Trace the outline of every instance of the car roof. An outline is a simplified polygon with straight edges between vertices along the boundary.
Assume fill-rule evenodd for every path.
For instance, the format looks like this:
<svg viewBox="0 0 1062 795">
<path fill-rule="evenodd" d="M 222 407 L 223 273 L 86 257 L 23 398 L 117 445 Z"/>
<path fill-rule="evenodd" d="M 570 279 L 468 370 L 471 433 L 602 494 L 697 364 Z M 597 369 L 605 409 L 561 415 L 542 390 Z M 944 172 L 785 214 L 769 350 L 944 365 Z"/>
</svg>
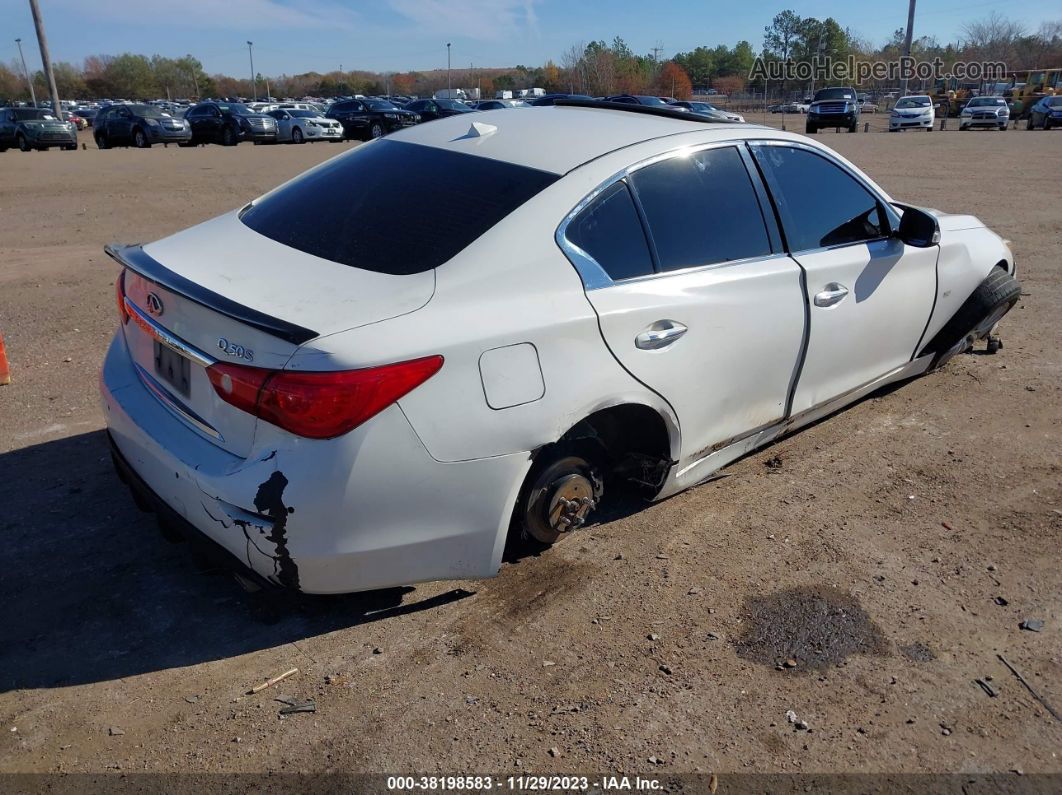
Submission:
<svg viewBox="0 0 1062 795">
<path fill-rule="evenodd" d="M 547 106 L 514 116 L 505 110 L 492 110 L 446 118 L 392 133 L 388 139 L 430 146 L 499 160 L 559 174 L 563 174 L 589 161 L 615 150 L 653 139 L 692 132 L 708 133 L 722 140 L 750 137 L 787 137 L 770 128 L 747 124 L 707 123 L 702 118 L 691 120 L 668 116 L 626 112 L 609 108 Z M 481 125 L 479 132 L 473 133 L 474 125 Z"/>
</svg>

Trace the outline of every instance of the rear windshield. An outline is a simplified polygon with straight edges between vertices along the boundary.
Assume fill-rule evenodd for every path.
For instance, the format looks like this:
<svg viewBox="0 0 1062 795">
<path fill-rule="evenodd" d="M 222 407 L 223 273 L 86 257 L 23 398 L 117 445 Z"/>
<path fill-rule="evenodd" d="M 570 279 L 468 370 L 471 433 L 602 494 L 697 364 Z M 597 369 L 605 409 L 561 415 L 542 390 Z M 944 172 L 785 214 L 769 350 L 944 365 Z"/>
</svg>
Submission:
<svg viewBox="0 0 1062 795">
<path fill-rule="evenodd" d="M 521 205 L 558 179 L 558 175 L 496 160 L 409 143 L 382 140 L 358 148 L 315 169 L 257 202 L 240 217 L 249 228 L 284 245 L 341 264 L 384 274 L 405 275 L 428 271 L 446 262 Z"/>
</svg>

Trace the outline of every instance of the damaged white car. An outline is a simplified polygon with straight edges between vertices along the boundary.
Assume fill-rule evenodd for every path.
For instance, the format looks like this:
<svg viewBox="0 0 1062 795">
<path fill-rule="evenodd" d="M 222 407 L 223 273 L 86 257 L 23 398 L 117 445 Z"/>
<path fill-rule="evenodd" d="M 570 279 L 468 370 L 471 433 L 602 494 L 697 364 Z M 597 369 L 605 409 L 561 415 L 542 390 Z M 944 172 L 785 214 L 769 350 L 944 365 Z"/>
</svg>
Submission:
<svg viewBox="0 0 1062 795">
<path fill-rule="evenodd" d="M 487 577 L 497 573 L 507 544 L 548 545 L 592 521 L 602 501 L 628 483 L 657 500 L 697 484 L 722 466 L 887 384 L 939 366 L 989 332 L 1020 297 L 1010 248 L 975 218 L 899 205 L 860 170 L 815 140 L 763 127 L 713 122 L 667 109 L 615 108 L 572 99 L 525 114 L 493 111 L 416 126 L 341 154 L 238 209 L 152 244 L 107 248 L 122 267 L 116 286 L 120 326 L 102 366 L 101 390 L 115 463 L 142 506 L 156 511 L 165 529 L 209 539 L 262 580 L 312 593 L 350 592 L 429 580 Z"/>
</svg>

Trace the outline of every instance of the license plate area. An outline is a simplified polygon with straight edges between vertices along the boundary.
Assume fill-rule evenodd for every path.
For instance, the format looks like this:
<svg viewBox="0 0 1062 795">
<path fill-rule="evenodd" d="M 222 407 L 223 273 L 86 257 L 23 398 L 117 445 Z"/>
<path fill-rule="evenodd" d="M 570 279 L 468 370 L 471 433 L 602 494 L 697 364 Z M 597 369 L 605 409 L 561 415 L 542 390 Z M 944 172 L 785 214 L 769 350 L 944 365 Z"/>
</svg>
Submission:
<svg viewBox="0 0 1062 795">
<path fill-rule="evenodd" d="M 184 397 L 190 397 L 191 361 L 158 341 L 153 341 L 155 372 L 163 381 Z"/>
</svg>

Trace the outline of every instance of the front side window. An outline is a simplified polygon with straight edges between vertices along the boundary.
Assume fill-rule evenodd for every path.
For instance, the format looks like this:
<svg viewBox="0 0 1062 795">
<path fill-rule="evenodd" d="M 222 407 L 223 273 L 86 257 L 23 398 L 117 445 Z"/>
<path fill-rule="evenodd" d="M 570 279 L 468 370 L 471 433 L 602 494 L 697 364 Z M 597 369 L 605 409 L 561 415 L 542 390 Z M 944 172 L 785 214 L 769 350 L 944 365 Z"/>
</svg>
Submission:
<svg viewBox="0 0 1062 795">
<path fill-rule="evenodd" d="M 523 204 L 558 179 L 558 175 L 502 161 L 416 144 L 384 140 L 357 149 L 323 164 L 264 197 L 241 214 L 241 221 L 253 230 L 281 244 L 336 263 L 380 273 L 402 275 L 426 272 L 446 262 Z"/>
<path fill-rule="evenodd" d="M 753 185 L 738 150 L 730 146 L 703 150 L 684 156 L 673 157 L 637 170 L 630 177 L 644 211 L 661 271 L 667 271 L 769 255 L 771 247 L 765 223 Z"/>
<path fill-rule="evenodd" d="M 654 273 L 652 260 L 641 222 L 626 182 L 620 181 L 608 187 L 570 222 L 565 232 L 565 238 L 592 258 L 615 281 Z"/>
<path fill-rule="evenodd" d="M 757 161 L 764 170 L 781 215 L 789 249 L 795 252 L 873 240 L 888 234 L 888 223 L 879 201 L 868 189 L 836 164 L 809 150 L 794 146 L 753 146 Z"/>
</svg>

